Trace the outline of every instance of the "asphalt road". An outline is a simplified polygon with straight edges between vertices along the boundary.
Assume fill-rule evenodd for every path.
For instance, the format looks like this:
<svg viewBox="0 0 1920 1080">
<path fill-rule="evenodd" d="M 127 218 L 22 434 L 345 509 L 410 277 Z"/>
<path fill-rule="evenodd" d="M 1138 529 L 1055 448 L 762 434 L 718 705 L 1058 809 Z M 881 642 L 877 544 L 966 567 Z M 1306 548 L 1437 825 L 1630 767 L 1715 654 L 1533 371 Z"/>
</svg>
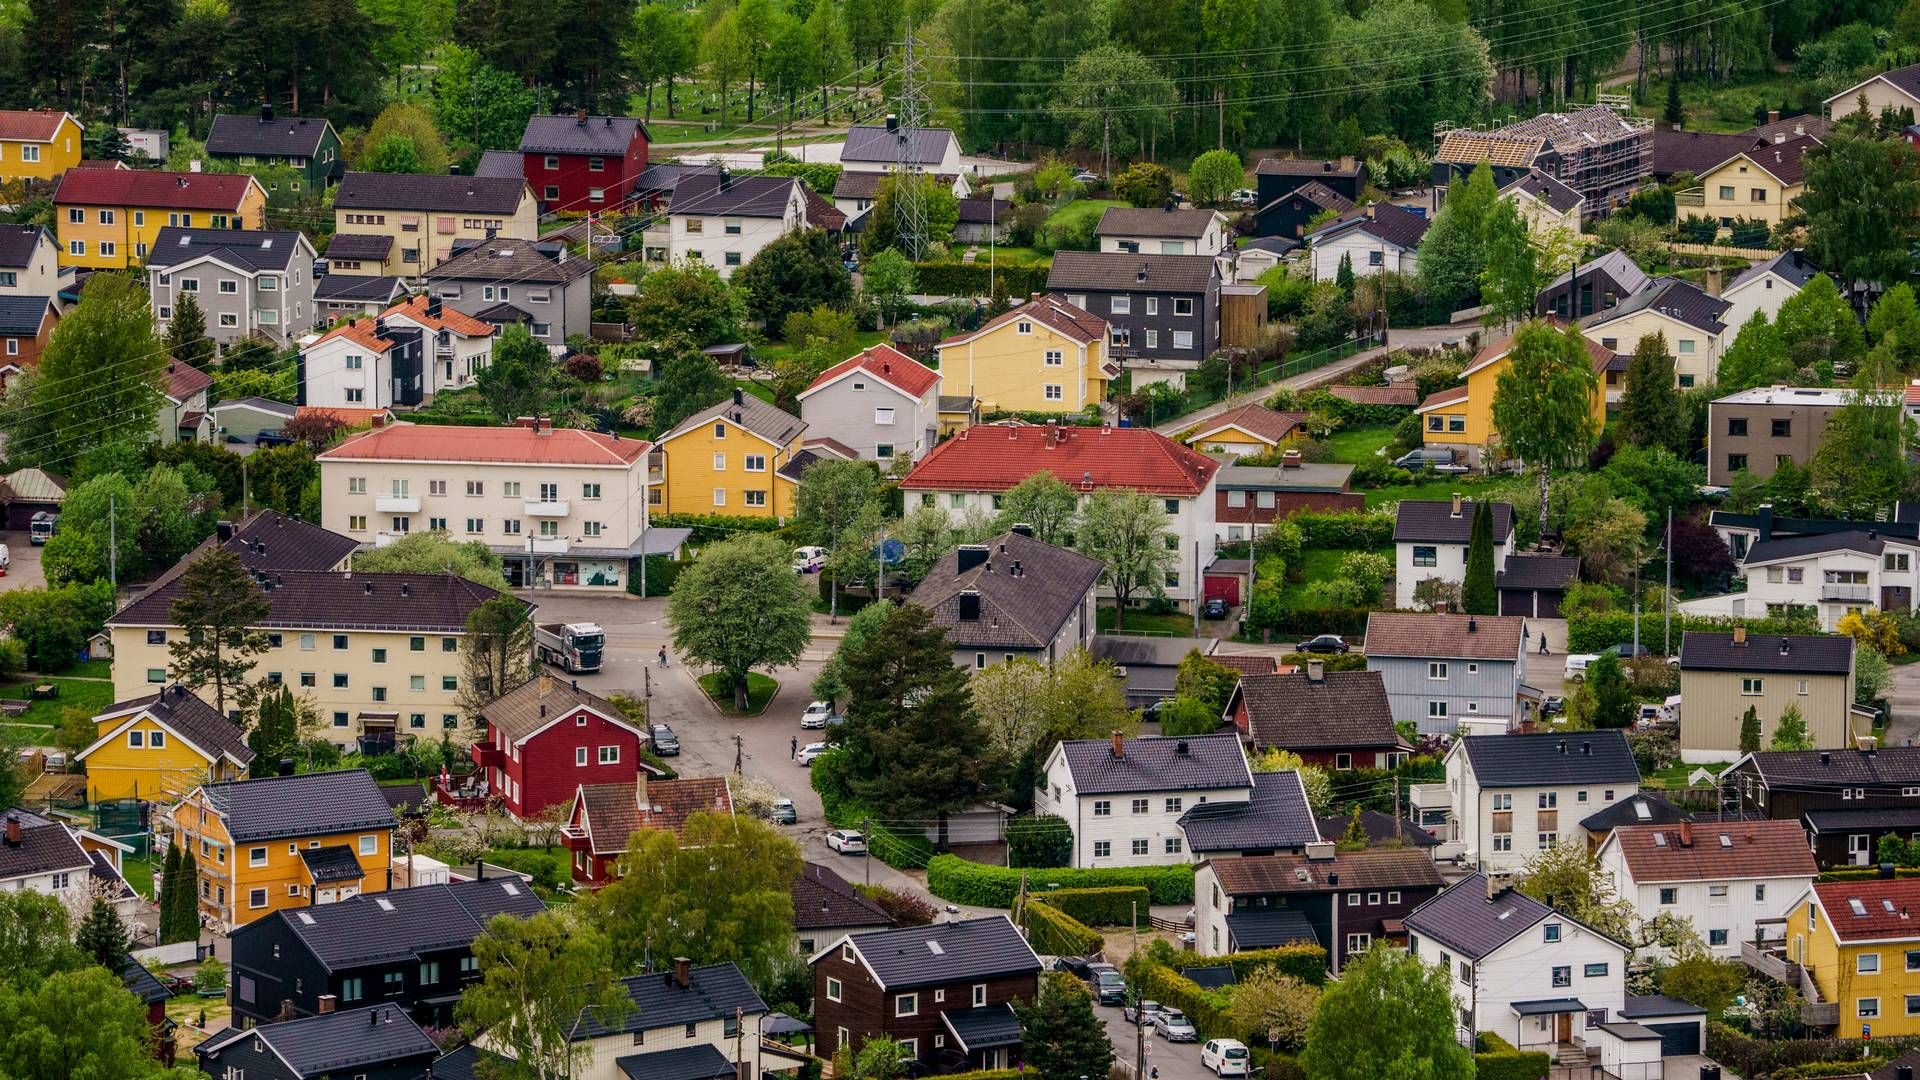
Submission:
<svg viewBox="0 0 1920 1080">
<path fill-rule="evenodd" d="M 1147 1077 L 1151 1080 L 1157 1070 L 1158 1080 L 1212 1080 L 1214 1074 L 1200 1064 L 1199 1043 L 1171 1043 L 1155 1038 L 1149 1038 L 1150 1052 L 1146 1055 Z M 1095 1012 L 1106 1024 L 1110 1040 L 1114 1046 L 1116 1062 L 1131 1068 L 1135 1060 L 1137 1031 L 1136 1025 L 1124 1019 L 1120 1007 L 1095 1005 Z"/>
</svg>

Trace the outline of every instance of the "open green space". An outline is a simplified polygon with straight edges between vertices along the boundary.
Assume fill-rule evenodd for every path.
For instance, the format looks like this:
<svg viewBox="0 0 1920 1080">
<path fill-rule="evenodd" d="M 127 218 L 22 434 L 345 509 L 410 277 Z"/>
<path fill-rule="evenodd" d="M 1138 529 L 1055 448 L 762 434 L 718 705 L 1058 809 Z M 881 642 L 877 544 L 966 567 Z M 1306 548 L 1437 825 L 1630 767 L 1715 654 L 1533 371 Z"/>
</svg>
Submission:
<svg viewBox="0 0 1920 1080">
<path fill-rule="evenodd" d="M 1334 462 L 1357 465 L 1372 459 L 1377 451 L 1392 441 L 1396 425 L 1390 424 L 1373 424 L 1347 427 L 1336 430 L 1326 441 L 1332 452 Z"/>
<path fill-rule="evenodd" d="M 1680 81 L 1680 94 L 1688 130 L 1727 132 L 1740 132 L 1756 125 L 1756 113 L 1800 105 L 1805 86 L 1788 72 L 1760 73 L 1728 83 L 1715 83 L 1691 79 Z M 1667 99 L 1667 79 L 1650 78 L 1641 112 L 1660 114 Z"/>
<path fill-rule="evenodd" d="M 1055 210 L 1046 220 L 1049 225 L 1063 225 L 1076 223 L 1083 218 L 1091 218 L 1095 224 L 1108 208 L 1126 206 L 1130 204 L 1120 200 L 1086 199 L 1075 199 Z"/>
<path fill-rule="evenodd" d="M 754 349 L 753 354 L 756 362 L 765 365 L 770 365 L 792 354 L 794 348 L 784 341 L 776 341 Z M 890 331 L 885 330 L 857 331 L 854 338 L 855 352 L 889 340 Z"/>
<path fill-rule="evenodd" d="M 124 877 L 132 888 L 142 896 L 151 899 L 154 894 L 154 882 L 156 871 L 154 856 L 130 856 L 123 856 L 121 869 Z"/>
<path fill-rule="evenodd" d="M 1701 765 L 1692 765 L 1676 762 L 1652 773 L 1643 780 L 1642 787 L 1672 790 L 1682 790 L 1688 787 L 1687 777 L 1696 770 L 1702 768 L 1716 775 L 1730 766 L 1730 763 L 1713 763 Z"/>
<path fill-rule="evenodd" d="M 734 695 L 730 682 L 723 672 L 713 672 L 698 677 L 698 683 L 709 698 L 724 714 L 740 716 L 758 715 L 765 710 L 778 688 L 778 682 L 770 677 L 756 673 L 748 673 L 748 707 L 743 713 L 734 709 Z"/>
<path fill-rule="evenodd" d="M 0 699 L 31 700 L 33 686 L 49 683 L 58 689 L 57 696 L 32 701 L 23 714 L 8 718 L 11 722 L 40 725 L 50 727 L 57 726 L 65 709 L 76 706 L 97 714 L 114 702 L 113 685 L 107 679 L 62 677 L 46 678 L 29 676 L 25 682 L 0 688 Z"/>
<path fill-rule="evenodd" d="M 1129 634 L 1150 634 L 1158 636 L 1191 636 L 1193 632 L 1192 615 L 1178 612 L 1162 614 L 1152 614 L 1142 609 L 1128 610 L 1122 632 Z M 1114 633 L 1115 610 L 1109 604 L 1097 608 L 1096 623 L 1098 633 Z"/>
<path fill-rule="evenodd" d="M 1459 492 L 1470 497 L 1477 488 L 1486 485 L 1486 481 L 1470 474 L 1456 476 L 1440 476 L 1424 480 L 1416 479 L 1408 483 L 1386 486 L 1366 491 L 1366 505 L 1370 508 L 1407 499 L 1437 500 L 1450 498 L 1452 493 Z"/>
</svg>

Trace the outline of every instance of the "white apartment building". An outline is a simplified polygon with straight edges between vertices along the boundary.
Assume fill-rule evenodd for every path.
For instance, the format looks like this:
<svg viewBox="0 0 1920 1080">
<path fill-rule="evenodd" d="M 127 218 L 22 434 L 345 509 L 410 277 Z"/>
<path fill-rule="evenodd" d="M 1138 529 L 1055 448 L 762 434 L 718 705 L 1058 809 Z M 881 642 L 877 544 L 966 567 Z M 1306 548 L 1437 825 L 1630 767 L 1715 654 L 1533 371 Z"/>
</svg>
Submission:
<svg viewBox="0 0 1920 1080">
<path fill-rule="evenodd" d="M 1916 592 L 1915 562 L 1920 560 L 1920 541 L 1882 536 L 1870 527 L 1838 533 L 1791 536 L 1751 543 L 1739 568 L 1748 585 L 1745 594 L 1728 594 L 1727 604 L 1745 601 L 1732 615 L 1778 614 L 1791 607 L 1811 607 L 1817 612 L 1821 630 L 1832 632 L 1845 615 L 1873 608 L 1896 612 L 1913 612 Z"/>
<path fill-rule="evenodd" d="M 1615 729 L 1583 732 L 1463 736 L 1447 752 L 1445 766 L 1455 839 L 1463 844 L 1466 864 L 1491 872 L 1519 870 L 1533 855 L 1561 843 L 1583 843 L 1582 819 L 1639 792 L 1639 771 L 1623 733 Z"/>
<path fill-rule="evenodd" d="M 1642 920 L 1664 914 L 1687 919 L 1716 958 L 1737 959 L 1742 942 L 1785 939 L 1785 916 L 1810 887 L 1819 872 L 1802 825 L 1798 820 L 1763 820 L 1722 823 L 1706 820 L 1668 824 L 1624 826 L 1614 829 L 1596 852 L 1601 868 L 1612 877 L 1617 895 L 1632 902 Z"/>
<path fill-rule="evenodd" d="M 648 537 L 648 442 L 574 429 L 557 429 L 545 421 L 507 428 L 381 424 L 320 454 L 323 524 L 372 547 L 389 543 L 415 530 L 442 530 L 455 539 L 482 541 L 504 558 L 508 580 L 516 586 L 527 583 L 530 570 L 556 587 L 601 592 L 624 591 L 632 560 L 642 554 Z"/>
<path fill-rule="evenodd" d="M 725 280 L 780 236 L 809 227 L 803 182 L 795 178 L 764 176 L 735 177 L 721 169 L 718 173 L 689 175 L 679 181 L 669 206 L 665 251 L 671 261 L 689 259 L 706 263 Z"/>
<path fill-rule="evenodd" d="M 1062 741 L 1049 753 L 1035 796 L 1034 813 L 1058 815 L 1069 823 L 1074 837 L 1071 867 L 1141 866 L 1190 862 L 1180 818 L 1194 806 L 1211 802 L 1249 803 L 1254 781 L 1237 733 L 1230 732 L 1177 738 L 1152 737 Z"/>
</svg>

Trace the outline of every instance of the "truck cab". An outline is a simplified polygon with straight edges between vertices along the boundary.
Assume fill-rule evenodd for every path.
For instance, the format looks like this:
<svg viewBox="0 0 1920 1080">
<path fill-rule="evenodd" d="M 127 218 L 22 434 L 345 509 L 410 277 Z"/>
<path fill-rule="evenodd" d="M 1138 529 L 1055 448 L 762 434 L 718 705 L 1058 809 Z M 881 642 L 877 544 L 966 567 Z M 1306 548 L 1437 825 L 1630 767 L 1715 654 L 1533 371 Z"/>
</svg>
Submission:
<svg viewBox="0 0 1920 1080">
<path fill-rule="evenodd" d="M 571 673 L 584 673 L 598 671 L 602 666 L 604 646 L 604 631 L 599 625 L 590 622 L 537 624 L 535 628 L 536 646 L 543 662 L 558 666 Z"/>
</svg>

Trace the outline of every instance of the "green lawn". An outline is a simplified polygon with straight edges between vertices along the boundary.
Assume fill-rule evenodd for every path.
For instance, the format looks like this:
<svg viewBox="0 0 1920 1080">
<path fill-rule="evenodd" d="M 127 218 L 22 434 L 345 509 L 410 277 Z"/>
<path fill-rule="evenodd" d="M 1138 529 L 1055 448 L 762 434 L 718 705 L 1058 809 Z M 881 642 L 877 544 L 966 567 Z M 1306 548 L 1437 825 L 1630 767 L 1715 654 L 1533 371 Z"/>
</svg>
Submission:
<svg viewBox="0 0 1920 1080">
<path fill-rule="evenodd" d="M 59 677 L 41 679 L 36 677 L 27 682 L 0 688 L 0 698 L 21 700 L 29 699 L 32 686 L 48 681 L 58 688 L 58 697 L 34 701 L 21 716 L 8 718 L 14 722 L 52 727 L 59 725 L 63 710 L 72 707 L 79 707 L 98 714 L 114 702 L 113 683 L 104 679 Z"/>
<path fill-rule="evenodd" d="M 1353 554 L 1353 549 L 1304 548 L 1297 567 L 1299 572 L 1298 580 L 1293 580 L 1295 567 L 1289 566 L 1289 580 L 1282 589 L 1282 603 L 1289 605 L 1312 606 L 1307 596 L 1308 587 L 1315 581 L 1331 580 L 1339 576 L 1342 563 L 1348 555 Z M 1389 547 L 1374 551 L 1392 561 L 1394 550 Z"/>
<path fill-rule="evenodd" d="M 754 360 L 764 366 L 770 365 L 792 353 L 792 348 L 785 341 L 777 341 L 753 350 Z M 873 331 L 856 331 L 853 351 L 858 351 L 889 340 L 890 330 L 877 330 Z"/>
<path fill-rule="evenodd" d="M 1692 765 L 1676 763 L 1658 770 L 1644 779 L 1643 787 L 1679 790 L 1687 788 L 1687 777 L 1697 769 L 1704 769 L 1716 775 L 1730 766 L 1731 763 L 1714 763 L 1702 765 Z"/>
<path fill-rule="evenodd" d="M 1096 223 L 1107 208 L 1130 205 L 1123 200 L 1076 199 L 1055 210 L 1047 219 L 1047 224 L 1062 224 L 1075 222 L 1081 218 L 1092 218 Z"/>
<path fill-rule="evenodd" d="M 770 677 L 756 673 L 748 673 L 748 707 L 744 713 L 735 711 L 732 689 L 723 673 L 713 672 L 699 677 L 698 682 L 705 693 L 726 715 L 758 715 L 764 711 L 778 688 L 778 682 Z"/>
<path fill-rule="evenodd" d="M 996 246 L 992 250 L 992 265 L 1002 267 L 1049 265 L 1052 259 L 1052 255 L 1031 247 Z M 978 248 L 978 254 L 975 260 L 976 265 L 988 265 L 989 250 L 985 244 L 970 244 L 956 243 L 951 247 L 954 253 L 948 261 L 960 263 L 962 253 L 971 248 Z"/>
<path fill-rule="evenodd" d="M 1756 125 L 1756 111 L 1780 109 L 1783 103 L 1793 105 L 1801 102 L 1802 84 L 1789 73 L 1771 73 L 1727 84 L 1709 83 L 1698 80 L 1682 80 L 1681 95 L 1687 130 L 1730 132 L 1739 132 Z M 1644 104 L 1640 110 L 1643 114 L 1658 116 L 1664 111 L 1667 92 L 1666 80 L 1649 78 Z"/>
<path fill-rule="evenodd" d="M 1127 612 L 1123 632 L 1131 634 L 1151 634 L 1159 636 L 1193 636 L 1192 615 L 1183 613 L 1151 614 L 1141 609 Z M 1097 630 L 1101 633 L 1113 633 L 1115 612 L 1112 606 L 1100 606 L 1097 610 Z"/>
<path fill-rule="evenodd" d="M 1366 503 L 1369 508 L 1406 499 L 1445 500 L 1454 492 L 1460 492 L 1469 496 L 1478 488 L 1485 485 L 1485 481 L 1470 475 L 1449 477 L 1443 476 L 1425 481 L 1416 481 L 1404 484 L 1392 485 L 1366 491 Z"/>
<path fill-rule="evenodd" d="M 1326 441 L 1333 453 L 1333 462 L 1358 465 L 1374 457 L 1377 450 L 1391 442 L 1397 425 L 1391 424 L 1376 424 L 1347 427 L 1337 430 Z"/>
<path fill-rule="evenodd" d="M 774 392 L 767 384 L 750 380 L 735 380 L 733 385 L 749 394 L 760 398 L 770 404 L 774 402 Z"/>
<path fill-rule="evenodd" d="M 155 857 L 151 856 L 124 856 L 122 862 L 122 872 L 129 885 L 143 897 L 151 898 L 154 893 L 154 879 L 156 875 Z"/>
</svg>

